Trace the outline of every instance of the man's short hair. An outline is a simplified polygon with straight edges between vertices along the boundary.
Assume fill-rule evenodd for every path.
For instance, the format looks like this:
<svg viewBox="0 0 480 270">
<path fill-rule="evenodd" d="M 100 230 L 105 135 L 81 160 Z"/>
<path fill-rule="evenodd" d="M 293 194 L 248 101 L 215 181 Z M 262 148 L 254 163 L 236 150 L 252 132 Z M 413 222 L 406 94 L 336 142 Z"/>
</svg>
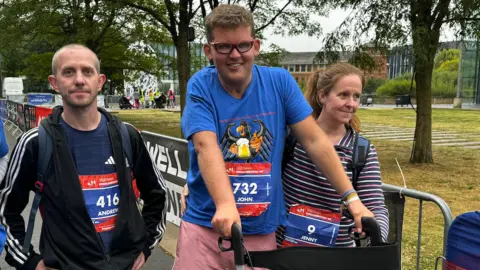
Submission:
<svg viewBox="0 0 480 270">
<path fill-rule="evenodd" d="M 235 29 L 241 26 L 250 27 L 251 29 L 251 36 L 255 38 L 255 33 L 254 22 L 252 13 L 247 10 L 239 5 L 235 5 L 221 4 L 213 10 L 210 14 L 206 16 L 205 20 L 205 24 L 207 37 L 207 41 L 210 42 L 214 39 L 213 34 L 213 30 L 216 28 Z"/>
<path fill-rule="evenodd" d="M 80 48 L 88 50 L 92 52 L 95 56 L 94 68 L 95 68 L 98 74 L 100 74 L 100 62 L 97 56 L 92 50 L 85 46 L 81 44 L 67 44 L 56 51 L 52 59 L 52 75 L 56 76 L 57 69 L 56 64 L 59 53 L 66 49 L 71 49 Z"/>
</svg>

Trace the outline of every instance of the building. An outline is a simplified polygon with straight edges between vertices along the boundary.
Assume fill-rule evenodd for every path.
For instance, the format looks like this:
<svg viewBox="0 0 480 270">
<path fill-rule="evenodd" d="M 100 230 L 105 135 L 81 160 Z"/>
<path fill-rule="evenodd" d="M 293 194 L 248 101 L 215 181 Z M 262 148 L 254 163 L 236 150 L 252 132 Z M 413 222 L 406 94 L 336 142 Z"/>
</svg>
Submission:
<svg viewBox="0 0 480 270">
<path fill-rule="evenodd" d="M 158 89 L 161 91 L 166 93 L 172 87 L 178 96 L 179 92 L 178 76 L 176 68 L 172 68 L 170 65 L 173 59 L 177 58 L 176 47 L 172 44 L 151 44 L 152 49 L 159 55 L 166 66 L 164 70 L 163 75 L 158 78 Z M 189 43 L 191 55 L 190 61 L 191 63 L 191 74 L 193 74 L 197 71 L 209 64 L 208 60 L 203 50 L 203 44 L 197 43 Z"/>
<path fill-rule="evenodd" d="M 412 45 L 408 45 L 406 46 L 401 46 L 390 49 L 387 58 L 388 78 L 391 79 L 402 74 L 409 72 L 413 72 L 414 62 L 413 52 L 412 49 Z M 438 52 L 444 49 L 460 49 L 460 41 L 450 41 L 448 42 L 440 42 L 437 51 Z"/>
<path fill-rule="evenodd" d="M 325 69 L 328 65 L 327 61 L 323 61 L 322 63 L 317 63 L 314 59 L 319 52 L 287 52 L 285 56 L 280 63 L 283 68 L 287 69 L 300 85 L 305 84 L 310 76 L 316 71 L 320 69 Z M 374 54 L 370 49 L 368 53 L 372 57 L 377 64 L 377 66 L 372 72 L 364 71 L 364 73 L 367 79 L 372 77 L 386 79 L 387 75 L 386 56 L 385 56 L 378 52 Z M 352 52 L 343 52 L 339 54 L 339 62 L 349 62 L 355 54 Z"/>
</svg>

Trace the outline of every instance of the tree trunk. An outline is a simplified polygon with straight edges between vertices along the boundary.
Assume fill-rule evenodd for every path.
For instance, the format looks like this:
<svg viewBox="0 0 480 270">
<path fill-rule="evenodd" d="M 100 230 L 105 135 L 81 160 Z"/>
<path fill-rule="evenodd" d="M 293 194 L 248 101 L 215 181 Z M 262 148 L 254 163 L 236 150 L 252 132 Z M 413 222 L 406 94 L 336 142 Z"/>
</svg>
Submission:
<svg viewBox="0 0 480 270">
<path fill-rule="evenodd" d="M 174 44 L 176 48 L 177 56 L 177 68 L 179 85 L 180 103 L 180 107 L 181 115 L 183 115 L 183 111 L 185 106 L 185 102 L 186 92 L 187 83 L 190 77 L 190 56 L 188 40 L 188 30 L 190 18 L 189 18 L 187 5 L 188 1 L 182 0 L 180 2 L 179 14 L 178 31 L 178 36 L 174 40 Z"/>
<path fill-rule="evenodd" d="M 416 102 L 417 100 L 416 119 L 416 124 L 413 147 L 410 162 L 413 163 L 433 163 L 432 146 L 432 124 L 431 87 L 434 59 L 439 39 L 437 31 L 425 30 L 429 27 L 419 27 L 413 30 L 415 34 L 413 36 L 413 46 L 415 61 Z"/>
<path fill-rule="evenodd" d="M 413 163 L 433 163 L 432 148 L 432 120 L 431 97 L 431 84 L 433 65 L 433 60 L 431 64 L 427 63 L 418 63 L 422 61 L 418 61 L 416 64 L 416 68 L 415 79 L 417 92 L 416 90 L 417 111 L 416 124 L 412 154 L 410 161 Z"/>
</svg>

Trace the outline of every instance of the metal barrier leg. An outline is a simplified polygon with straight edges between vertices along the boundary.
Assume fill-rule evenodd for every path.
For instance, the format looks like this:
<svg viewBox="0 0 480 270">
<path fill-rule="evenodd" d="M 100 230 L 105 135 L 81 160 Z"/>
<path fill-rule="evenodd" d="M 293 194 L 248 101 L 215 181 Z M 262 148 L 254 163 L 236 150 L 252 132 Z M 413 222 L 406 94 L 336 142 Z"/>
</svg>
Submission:
<svg viewBox="0 0 480 270">
<path fill-rule="evenodd" d="M 420 258 L 421 240 L 422 221 L 423 211 L 422 212 L 423 204 L 423 200 L 419 200 L 419 218 L 418 231 L 417 250 L 417 262 L 416 269 L 419 270 L 420 268 Z"/>
<path fill-rule="evenodd" d="M 438 266 L 438 261 L 441 260 L 442 260 L 442 268 L 440 269 L 444 269 L 445 267 L 446 258 L 442 256 L 438 257 L 437 258 L 435 264 L 435 270 L 437 270 Z"/>
</svg>

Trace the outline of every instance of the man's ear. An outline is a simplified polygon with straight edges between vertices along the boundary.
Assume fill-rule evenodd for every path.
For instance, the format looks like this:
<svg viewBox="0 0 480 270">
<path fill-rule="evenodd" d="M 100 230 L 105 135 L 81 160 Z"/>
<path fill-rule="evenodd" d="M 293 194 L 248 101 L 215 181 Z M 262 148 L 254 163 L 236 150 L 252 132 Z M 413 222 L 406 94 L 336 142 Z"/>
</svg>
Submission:
<svg viewBox="0 0 480 270">
<path fill-rule="evenodd" d="M 258 56 L 259 55 L 260 47 L 260 40 L 256 39 L 254 39 L 253 50 L 254 48 L 254 56 Z"/>
<path fill-rule="evenodd" d="M 214 64 L 213 59 L 213 53 L 212 48 L 210 44 L 204 44 L 203 48 L 204 52 L 210 63 L 212 65 Z"/>
<path fill-rule="evenodd" d="M 101 91 L 106 80 L 106 76 L 104 74 L 100 74 L 99 77 L 99 89 L 97 89 L 99 93 Z"/>
<path fill-rule="evenodd" d="M 54 75 L 50 75 L 48 76 L 48 80 L 50 84 L 50 85 L 52 88 L 53 89 L 58 93 L 59 93 L 59 91 L 55 76 Z"/>
</svg>

